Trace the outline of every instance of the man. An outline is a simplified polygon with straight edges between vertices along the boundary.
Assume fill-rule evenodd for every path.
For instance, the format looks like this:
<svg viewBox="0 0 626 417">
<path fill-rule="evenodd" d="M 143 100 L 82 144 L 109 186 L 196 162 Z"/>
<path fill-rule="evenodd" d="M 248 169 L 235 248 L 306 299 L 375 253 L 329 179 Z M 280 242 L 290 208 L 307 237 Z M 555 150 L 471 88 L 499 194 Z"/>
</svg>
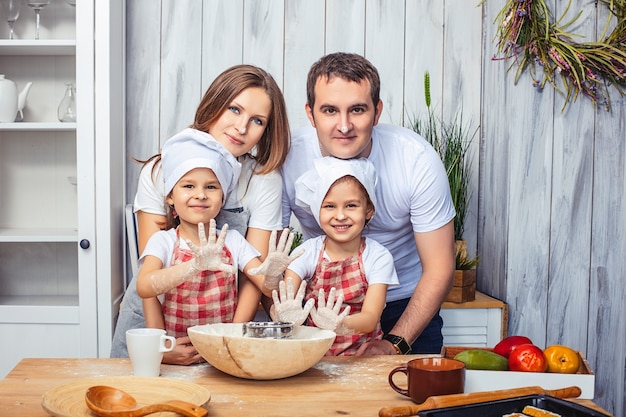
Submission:
<svg viewBox="0 0 626 417">
<path fill-rule="evenodd" d="M 400 283 L 398 287 L 390 287 L 387 294 L 387 304 L 380 323 L 385 334 L 383 339 L 362 347 L 357 354 L 438 353 L 442 345 L 440 306 L 452 286 L 455 263 L 453 221 L 455 213 L 443 164 L 434 150 L 423 138 L 406 128 L 388 125 L 377 125 L 383 106 L 379 97 L 380 79 L 376 68 L 364 58 L 356 54 L 334 53 L 323 57 L 310 68 L 307 83 L 307 103 L 305 108 L 312 127 L 306 127 L 294 133 L 290 152 L 282 169 L 283 181 L 283 224 L 288 226 L 292 211 L 300 223 L 305 239 L 322 234 L 313 216 L 295 204 L 294 182 L 313 165 L 313 160 L 323 156 L 333 156 L 339 158 L 367 158 L 374 164 L 379 178 L 376 188 L 377 214 L 364 230 L 364 234 L 380 242 L 392 253 Z"/>
</svg>

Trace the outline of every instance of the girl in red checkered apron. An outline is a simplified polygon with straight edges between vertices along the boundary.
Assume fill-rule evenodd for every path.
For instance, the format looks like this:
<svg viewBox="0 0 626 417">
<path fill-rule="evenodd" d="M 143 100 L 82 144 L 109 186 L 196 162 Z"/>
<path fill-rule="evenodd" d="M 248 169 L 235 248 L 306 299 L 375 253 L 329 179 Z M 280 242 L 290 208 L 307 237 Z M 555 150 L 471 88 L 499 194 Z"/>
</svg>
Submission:
<svg viewBox="0 0 626 417">
<path fill-rule="evenodd" d="M 165 293 L 162 305 L 165 327 L 168 334 L 178 338 L 187 335 L 187 329 L 195 325 L 218 323 L 230 323 L 234 321 L 238 295 L 237 280 L 237 275 L 219 270 L 214 271 L 204 270 L 196 272 L 188 279 L 172 290 Z M 192 261 L 194 254 L 190 249 L 180 248 L 180 237 L 177 233 L 171 266 L 177 265 Z M 232 254 L 225 245 L 222 251 L 222 261 L 228 265 L 233 265 Z"/>
<path fill-rule="evenodd" d="M 224 198 L 236 183 L 240 170 L 240 164 L 228 151 L 207 133 L 192 129 L 186 129 L 165 142 L 162 153 L 162 169 L 167 194 L 166 201 L 170 207 L 166 222 L 170 228 L 156 233 L 149 240 L 143 253 L 137 279 L 137 292 L 142 298 L 147 299 L 163 295 L 162 309 L 143 309 L 147 326 L 165 329 L 168 334 L 178 338 L 186 335 L 189 327 L 197 325 L 228 322 L 243 322 L 252 320 L 258 309 L 261 291 L 248 277 L 260 277 L 262 283 L 269 287 L 281 277 L 286 267 L 296 256 L 288 254 L 293 238 L 287 231 L 276 246 L 276 232 L 271 235 L 269 252 L 263 264 L 259 258 L 259 253 L 238 231 L 229 231 L 226 224 L 218 233 L 214 219 L 224 202 Z M 244 272 L 238 276 L 237 270 Z"/>
<path fill-rule="evenodd" d="M 285 281 L 280 284 L 280 297 L 274 293 L 274 318 L 299 322 L 311 312 L 306 324 L 335 331 L 337 336 L 327 355 L 354 355 L 362 344 L 382 338 L 382 333 L 379 322 L 385 303 L 387 287 L 398 283 L 392 256 L 384 247 L 374 240 L 362 236 L 362 232 L 375 213 L 375 193 L 376 175 L 373 165 L 365 159 L 342 160 L 330 157 L 315 160 L 315 167 L 303 175 L 296 183 L 296 200 L 301 206 L 309 209 L 326 235 L 306 240 L 302 245 L 304 254 L 290 264 L 285 274 Z M 300 286 L 297 297 L 293 290 Z M 303 298 L 306 302 L 302 308 Z"/>
</svg>

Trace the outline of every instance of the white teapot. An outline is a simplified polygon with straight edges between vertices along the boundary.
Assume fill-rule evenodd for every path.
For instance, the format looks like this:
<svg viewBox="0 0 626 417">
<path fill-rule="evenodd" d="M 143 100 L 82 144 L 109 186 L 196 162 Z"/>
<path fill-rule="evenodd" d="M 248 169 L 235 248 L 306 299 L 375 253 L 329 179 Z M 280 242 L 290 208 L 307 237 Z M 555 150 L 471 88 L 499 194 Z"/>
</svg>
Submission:
<svg viewBox="0 0 626 417">
<path fill-rule="evenodd" d="M 32 85 L 32 82 L 28 82 L 20 93 L 18 95 L 16 84 L 12 81 L 5 78 L 5 75 L 0 74 L 0 122 L 9 122 L 20 121 L 24 118 L 22 112 L 25 105 L 27 96 Z"/>
</svg>

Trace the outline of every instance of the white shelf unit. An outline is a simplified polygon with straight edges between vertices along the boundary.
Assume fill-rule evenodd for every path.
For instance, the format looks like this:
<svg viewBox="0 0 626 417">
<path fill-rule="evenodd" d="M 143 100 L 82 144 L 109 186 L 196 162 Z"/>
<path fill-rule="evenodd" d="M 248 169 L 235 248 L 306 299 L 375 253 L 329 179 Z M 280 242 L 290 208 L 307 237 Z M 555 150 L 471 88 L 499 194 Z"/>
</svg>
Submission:
<svg viewBox="0 0 626 417">
<path fill-rule="evenodd" d="M 12 40 L 2 39 L 0 42 L 0 56 L 4 55 L 13 56 L 61 56 L 65 55 L 74 56 L 76 53 L 76 40 Z"/>
<path fill-rule="evenodd" d="M 52 132 L 56 131 L 61 132 L 69 132 L 76 131 L 77 123 L 46 122 L 18 122 L 14 123 L 0 123 L 0 131 L 7 132 L 33 132 L 37 131 L 42 132 Z"/>
<path fill-rule="evenodd" d="M 444 321 L 442 332 L 444 339 L 444 346 L 492 347 L 508 335 L 508 306 L 503 302 L 476 290 L 476 297 L 473 301 L 462 303 L 455 303 L 447 302 L 443 303 L 440 313 Z"/>
<path fill-rule="evenodd" d="M 19 92 L 29 81 L 33 82 L 24 111 L 24 122 L 0 123 L 0 211 L 4 213 L 0 220 L 0 332 L 13 342 L 0 346 L 0 377 L 4 376 L 22 357 L 101 357 L 109 354 L 113 326 L 123 289 L 124 265 L 124 237 L 123 230 L 125 146 L 124 135 L 124 1 L 81 0 L 74 9 L 63 1 L 54 1 L 42 11 L 42 40 L 32 40 L 34 18 L 24 5 L 15 28 L 20 40 L 9 40 L 0 32 L 0 73 L 16 83 Z M 76 85 L 78 122 L 62 123 L 57 120 L 57 107 L 63 97 L 67 81 Z"/>
</svg>

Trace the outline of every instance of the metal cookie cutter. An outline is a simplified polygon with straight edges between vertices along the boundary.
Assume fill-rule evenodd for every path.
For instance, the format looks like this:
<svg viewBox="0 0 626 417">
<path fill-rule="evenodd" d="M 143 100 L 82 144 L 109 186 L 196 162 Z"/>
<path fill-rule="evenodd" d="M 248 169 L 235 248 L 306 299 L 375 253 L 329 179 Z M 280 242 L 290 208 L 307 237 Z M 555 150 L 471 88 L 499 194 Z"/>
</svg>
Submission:
<svg viewBox="0 0 626 417">
<path fill-rule="evenodd" d="M 257 338 L 268 338 L 279 339 L 291 337 L 293 332 L 293 322 L 248 322 L 243 324 L 243 336 Z"/>
</svg>

